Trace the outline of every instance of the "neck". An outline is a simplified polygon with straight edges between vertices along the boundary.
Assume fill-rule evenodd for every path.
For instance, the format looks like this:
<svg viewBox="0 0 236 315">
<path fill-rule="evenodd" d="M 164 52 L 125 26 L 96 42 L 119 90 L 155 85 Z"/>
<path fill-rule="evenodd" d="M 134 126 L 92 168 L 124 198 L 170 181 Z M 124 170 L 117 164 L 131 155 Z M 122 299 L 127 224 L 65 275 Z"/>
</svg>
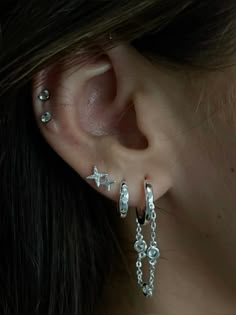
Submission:
<svg viewBox="0 0 236 315">
<path fill-rule="evenodd" d="M 163 210 L 157 210 L 157 223 L 158 243 L 161 253 L 156 269 L 156 273 L 155 286 L 152 299 L 144 297 L 136 282 L 135 265 L 136 254 L 133 249 L 133 243 L 135 236 L 135 218 L 134 211 L 130 211 L 126 220 L 122 220 L 122 240 L 124 252 L 130 274 L 126 271 L 121 262 L 118 267 L 117 273 L 113 275 L 104 296 L 102 311 L 98 314 L 151 315 L 202 314 L 234 314 L 236 307 L 235 297 L 236 289 L 232 277 L 224 265 L 224 260 L 223 253 L 219 252 L 214 239 L 209 235 L 203 235 L 198 231 L 172 213 L 167 213 Z M 166 201 L 164 198 L 158 202 L 158 207 L 162 209 L 169 209 L 172 207 L 167 206 Z M 148 236 L 149 227 L 147 225 L 145 237 Z"/>
</svg>

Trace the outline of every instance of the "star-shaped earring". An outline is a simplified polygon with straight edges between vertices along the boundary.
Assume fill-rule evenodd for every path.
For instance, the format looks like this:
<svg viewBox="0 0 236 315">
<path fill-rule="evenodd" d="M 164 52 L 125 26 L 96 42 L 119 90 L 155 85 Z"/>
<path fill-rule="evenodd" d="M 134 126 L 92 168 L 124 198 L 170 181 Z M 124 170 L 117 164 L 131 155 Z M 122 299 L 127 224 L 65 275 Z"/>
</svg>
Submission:
<svg viewBox="0 0 236 315">
<path fill-rule="evenodd" d="M 111 189 L 111 185 L 115 183 L 115 181 L 109 180 L 108 176 L 106 174 L 104 181 L 101 182 L 101 185 L 103 185 L 107 187 L 108 191 L 112 190 Z"/>
<path fill-rule="evenodd" d="M 95 180 L 97 187 L 100 187 L 101 183 L 100 179 L 105 176 L 108 176 L 108 174 L 104 173 L 99 173 L 97 168 L 98 167 L 94 166 L 94 173 L 91 175 L 86 177 L 86 179 L 88 179 Z"/>
</svg>

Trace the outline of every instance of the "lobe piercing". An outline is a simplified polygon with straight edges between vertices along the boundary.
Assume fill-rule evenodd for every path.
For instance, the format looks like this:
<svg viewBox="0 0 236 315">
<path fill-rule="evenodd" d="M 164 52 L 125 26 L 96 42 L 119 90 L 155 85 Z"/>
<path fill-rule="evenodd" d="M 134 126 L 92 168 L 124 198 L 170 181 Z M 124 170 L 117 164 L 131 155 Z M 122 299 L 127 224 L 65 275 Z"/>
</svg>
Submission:
<svg viewBox="0 0 236 315">
<path fill-rule="evenodd" d="M 88 179 L 95 180 L 97 187 L 100 187 L 101 183 L 100 179 L 105 176 L 108 176 L 108 174 L 104 173 L 99 173 L 97 168 L 98 167 L 94 166 L 94 171 L 92 175 L 86 177 L 86 179 Z"/>
<path fill-rule="evenodd" d="M 109 192 L 112 184 L 116 182 L 112 180 L 109 180 L 108 174 L 106 173 L 99 173 L 99 172 L 96 166 L 94 166 L 94 170 L 92 175 L 87 176 L 86 179 L 94 180 L 98 188 L 99 187 L 102 185 L 106 186 L 108 190 Z M 104 177 L 106 178 L 104 180 L 100 180 Z"/>
<path fill-rule="evenodd" d="M 142 290 L 143 294 L 147 297 L 151 297 L 153 293 L 154 285 L 155 273 L 155 269 L 158 259 L 160 256 L 160 251 L 157 244 L 156 235 L 156 230 L 157 226 L 156 221 L 156 213 L 154 201 L 153 190 L 151 184 L 145 183 L 144 185 L 146 200 L 146 208 L 148 208 L 147 212 L 142 220 L 141 225 L 139 222 L 139 217 L 136 218 L 136 237 L 135 241 L 134 248 L 137 253 L 136 267 L 137 269 L 136 274 L 138 283 Z M 142 225 L 144 220 L 151 221 L 151 231 L 149 240 L 149 244 L 148 246 L 145 240 L 144 241 L 144 236 L 142 232 Z M 149 267 L 149 279 L 147 283 L 143 279 L 143 273 L 142 268 L 143 264 L 142 261 L 145 257 L 148 261 Z"/>
<path fill-rule="evenodd" d="M 103 185 L 107 187 L 108 191 L 112 190 L 111 189 L 111 185 L 115 183 L 115 181 L 111 180 L 110 181 L 107 174 L 105 177 L 105 180 L 101 182 L 101 185 Z"/>
<path fill-rule="evenodd" d="M 128 187 L 127 183 L 123 181 L 120 186 L 120 191 L 119 204 L 119 208 L 120 216 L 121 218 L 125 218 L 127 216 L 129 205 L 129 194 Z"/>
</svg>

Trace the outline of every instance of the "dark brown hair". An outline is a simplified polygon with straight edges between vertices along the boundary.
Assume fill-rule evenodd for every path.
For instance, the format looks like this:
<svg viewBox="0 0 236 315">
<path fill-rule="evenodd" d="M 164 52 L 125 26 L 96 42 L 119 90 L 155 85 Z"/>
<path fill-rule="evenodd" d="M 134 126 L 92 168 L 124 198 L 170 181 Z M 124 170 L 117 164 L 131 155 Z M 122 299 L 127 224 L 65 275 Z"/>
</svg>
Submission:
<svg viewBox="0 0 236 315">
<path fill-rule="evenodd" d="M 213 69 L 234 63 L 236 44 L 236 0 L 217 1 L 182 0 L 98 1 L 68 0 L 47 1 L 29 0 L 2 0 L 0 6 L 1 41 L 0 46 L 0 247 L 0 313 L 5 315 L 10 314 L 71 314 L 92 314 L 102 290 L 103 284 L 112 267 L 112 258 L 117 247 L 114 210 L 114 205 L 90 188 L 49 146 L 44 140 L 36 126 L 32 109 L 31 90 L 31 80 L 33 75 L 47 65 L 69 55 L 78 54 L 84 62 L 87 57 L 98 55 L 121 40 L 127 41 L 149 59 L 162 63 L 197 68 Z M 108 41 L 108 34 L 113 34 L 113 42 Z"/>
</svg>

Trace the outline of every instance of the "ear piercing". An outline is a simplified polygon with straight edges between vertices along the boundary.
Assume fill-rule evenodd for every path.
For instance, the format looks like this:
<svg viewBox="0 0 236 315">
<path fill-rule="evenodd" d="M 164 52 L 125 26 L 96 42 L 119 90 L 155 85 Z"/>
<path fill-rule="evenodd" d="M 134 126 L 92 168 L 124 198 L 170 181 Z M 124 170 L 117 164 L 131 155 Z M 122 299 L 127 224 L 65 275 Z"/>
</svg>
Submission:
<svg viewBox="0 0 236 315">
<path fill-rule="evenodd" d="M 120 217 L 123 218 L 125 218 L 127 216 L 129 205 L 128 206 L 129 200 L 129 195 L 128 186 L 126 182 L 122 182 L 120 188 L 119 206 Z"/>
<path fill-rule="evenodd" d="M 147 297 L 152 297 L 154 287 L 155 269 L 158 259 L 160 256 L 160 252 L 157 246 L 156 237 L 156 216 L 152 186 L 145 181 L 144 183 L 145 201 L 145 207 L 141 218 L 136 207 L 136 234 L 134 248 L 137 253 L 136 268 L 137 281 L 142 290 L 143 294 Z M 120 186 L 120 194 L 118 204 L 121 219 L 127 217 L 129 206 L 129 193 L 127 184 L 124 180 Z M 99 172 L 96 166 L 94 166 L 93 173 L 85 178 L 93 181 L 94 180 L 98 188 L 102 185 L 106 187 L 109 192 L 111 189 L 111 185 L 115 183 L 115 180 L 110 180 L 108 174 Z M 151 223 L 151 229 L 149 245 L 146 242 L 142 233 L 142 226 L 147 223 Z M 142 261 L 145 257 L 148 261 L 149 269 L 149 278 L 148 282 L 143 281 Z M 45 88 L 38 96 L 39 101 L 45 102 L 50 99 L 50 92 Z M 46 111 L 41 116 L 41 123 L 47 123 L 53 118 L 50 112 Z"/>
<path fill-rule="evenodd" d="M 136 271 L 137 280 L 138 284 L 141 288 L 143 293 L 146 297 L 151 297 L 153 293 L 155 276 L 155 270 L 158 259 L 160 257 L 160 253 L 159 249 L 157 245 L 156 236 L 156 214 L 154 202 L 154 196 L 152 186 L 151 184 L 144 181 L 145 206 L 142 217 L 139 217 L 137 207 L 136 210 L 136 233 L 134 245 L 134 248 L 137 253 L 136 266 L 137 270 Z M 128 186 L 126 182 L 122 181 L 120 185 L 120 193 L 118 203 L 118 207 L 121 218 L 125 218 L 127 215 L 129 207 L 129 195 Z M 109 180 L 108 174 L 99 172 L 95 165 L 93 174 L 86 177 L 87 179 L 94 180 L 97 186 L 104 185 L 108 188 L 108 191 L 110 191 L 110 185 L 116 182 Z M 148 281 L 143 281 L 143 273 L 142 268 L 144 259 L 148 259 L 147 260 L 149 267 L 149 277 Z M 150 225 L 150 232 L 149 245 L 145 240 L 142 232 L 143 226 L 148 223 L 152 223 Z"/>
<path fill-rule="evenodd" d="M 46 89 L 42 91 L 41 91 L 39 95 L 38 96 L 39 100 L 44 101 L 46 101 L 50 99 L 50 94 L 48 90 Z"/>
<path fill-rule="evenodd" d="M 49 100 L 50 98 L 50 94 L 48 90 L 47 89 L 43 89 L 45 90 L 42 90 L 38 96 L 38 99 L 43 102 L 45 102 Z M 46 123 L 50 121 L 52 118 L 52 116 L 50 112 L 47 111 L 41 115 L 41 121 L 42 123 Z"/>
<path fill-rule="evenodd" d="M 153 195 L 152 188 L 150 184 L 145 184 L 145 207 L 142 212 L 143 212 L 143 216 L 141 218 L 138 214 L 138 211 L 136 207 L 136 213 L 138 221 L 138 223 L 142 225 L 147 225 L 145 224 L 150 223 L 151 219 L 152 212 L 155 208 L 153 200 Z"/>
<path fill-rule="evenodd" d="M 115 183 L 115 181 L 111 180 L 109 180 L 108 175 L 106 175 L 104 181 L 103 180 L 101 184 L 107 187 L 108 191 L 112 190 L 111 189 L 111 185 Z"/>
<path fill-rule="evenodd" d="M 99 173 L 99 172 L 96 166 L 94 166 L 94 170 L 92 175 L 87 176 L 86 179 L 94 180 L 98 188 L 99 187 L 101 186 L 99 185 L 103 185 L 107 187 L 108 191 L 110 191 L 111 187 L 111 185 L 115 183 L 115 181 L 109 179 L 108 174 L 106 173 Z M 103 178 L 104 176 L 104 180 L 100 180 Z"/>
<path fill-rule="evenodd" d="M 52 117 L 50 112 L 45 112 L 45 113 L 41 115 L 41 121 L 44 123 L 46 123 L 50 121 Z"/>
<path fill-rule="evenodd" d="M 146 297 L 151 297 L 153 293 L 154 285 L 155 273 L 155 269 L 157 261 L 160 256 L 160 252 L 157 246 L 156 237 L 156 217 L 155 206 L 153 200 L 153 193 L 152 186 L 145 182 L 144 185 L 146 204 L 144 219 L 143 218 L 140 225 L 140 219 L 137 215 L 136 222 L 136 239 L 134 247 L 138 255 L 137 257 L 136 264 L 137 272 L 136 270 L 137 279 L 138 283 L 142 289 L 143 293 Z M 145 218 L 149 222 L 151 222 L 151 233 L 149 247 L 143 237 L 142 230 L 142 222 L 145 223 Z M 144 281 L 143 282 L 142 261 L 145 258 L 147 258 L 149 267 L 149 278 L 148 283 Z"/>
</svg>

